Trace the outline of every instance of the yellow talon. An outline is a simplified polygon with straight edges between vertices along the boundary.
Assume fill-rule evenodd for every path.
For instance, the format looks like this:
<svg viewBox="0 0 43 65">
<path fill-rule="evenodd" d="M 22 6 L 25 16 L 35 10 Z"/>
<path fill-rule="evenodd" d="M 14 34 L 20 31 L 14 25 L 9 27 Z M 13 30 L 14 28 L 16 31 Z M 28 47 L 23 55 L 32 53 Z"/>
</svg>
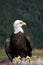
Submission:
<svg viewBox="0 0 43 65">
<path fill-rule="evenodd" d="M 17 58 L 16 56 L 13 60 L 13 62 L 16 62 L 22 58 L 19 56 Z"/>
<path fill-rule="evenodd" d="M 27 56 L 26 59 L 27 60 L 31 61 L 31 57 Z"/>
<path fill-rule="evenodd" d="M 18 60 L 22 58 L 20 57 L 19 55 L 17 58 Z"/>
</svg>

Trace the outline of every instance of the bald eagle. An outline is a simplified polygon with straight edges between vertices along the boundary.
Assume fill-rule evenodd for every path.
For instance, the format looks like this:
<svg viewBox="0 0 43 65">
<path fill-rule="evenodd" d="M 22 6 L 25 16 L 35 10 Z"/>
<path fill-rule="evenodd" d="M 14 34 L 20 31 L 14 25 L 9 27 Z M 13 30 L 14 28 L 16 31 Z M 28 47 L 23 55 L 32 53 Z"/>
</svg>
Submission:
<svg viewBox="0 0 43 65">
<path fill-rule="evenodd" d="M 11 62 L 15 56 L 17 59 L 15 60 L 20 59 L 23 57 L 27 58 L 25 59 L 30 59 L 32 55 L 32 49 L 31 44 L 29 39 L 28 41 L 28 39 L 24 33 L 24 29 L 23 31 L 22 26 L 26 26 L 26 23 L 20 20 L 16 20 L 13 25 L 14 29 L 14 31 L 9 40 L 6 41 L 5 46 L 5 50 L 7 55 Z"/>
</svg>

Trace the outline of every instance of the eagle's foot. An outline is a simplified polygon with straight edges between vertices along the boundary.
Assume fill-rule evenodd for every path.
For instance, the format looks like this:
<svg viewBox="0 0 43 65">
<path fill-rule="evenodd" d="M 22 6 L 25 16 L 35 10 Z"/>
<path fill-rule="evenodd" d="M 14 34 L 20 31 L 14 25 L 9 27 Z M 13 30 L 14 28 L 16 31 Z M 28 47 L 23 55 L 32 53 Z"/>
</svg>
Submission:
<svg viewBox="0 0 43 65">
<path fill-rule="evenodd" d="M 20 60 L 21 58 L 19 55 L 16 60 Z"/>
<path fill-rule="evenodd" d="M 29 60 L 29 63 L 31 61 L 31 57 L 27 56 L 26 55 L 26 60 Z"/>
<path fill-rule="evenodd" d="M 13 60 L 13 63 L 16 62 L 22 58 L 19 56 L 17 58 L 16 56 Z"/>
<path fill-rule="evenodd" d="M 15 60 L 17 61 L 21 59 L 21 57 L 19 56 L 14 58 L 16 59 Z"/>
</svg>

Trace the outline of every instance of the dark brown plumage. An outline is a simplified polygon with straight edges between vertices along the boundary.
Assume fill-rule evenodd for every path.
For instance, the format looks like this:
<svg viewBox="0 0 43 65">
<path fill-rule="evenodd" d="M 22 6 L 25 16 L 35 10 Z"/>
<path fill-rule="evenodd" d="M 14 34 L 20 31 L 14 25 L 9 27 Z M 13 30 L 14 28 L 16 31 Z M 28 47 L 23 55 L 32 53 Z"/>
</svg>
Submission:
<svg viewBox="0 0 43 65">
<path fill-rule="evenodd" d="M 32 49 L 30 41 L 28 40 L 24 33 L 18 32 L 20 33 L 14 34 L 14 32 L 11 36 L 9 41 L 6 41 L 5 48 L 6 53 L 8 56 L 8 58 L 12 61 L 13 58 L 18 56 L 25 57 L 27 56 L 31 57 L 32 55 Z"/>
</svg>

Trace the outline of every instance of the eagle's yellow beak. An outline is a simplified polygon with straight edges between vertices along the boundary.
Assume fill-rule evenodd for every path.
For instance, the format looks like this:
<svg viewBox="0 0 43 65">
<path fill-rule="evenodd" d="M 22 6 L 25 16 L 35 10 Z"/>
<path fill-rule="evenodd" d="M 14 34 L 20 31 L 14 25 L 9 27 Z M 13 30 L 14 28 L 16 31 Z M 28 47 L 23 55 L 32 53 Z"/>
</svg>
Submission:
<svg viewBox="0 0 43 65">
<path fill-rule="evenodd" d="M 24 22 L 22 22 L 21 26 L 26 26 L 26 23 Z"/>
</svg>

